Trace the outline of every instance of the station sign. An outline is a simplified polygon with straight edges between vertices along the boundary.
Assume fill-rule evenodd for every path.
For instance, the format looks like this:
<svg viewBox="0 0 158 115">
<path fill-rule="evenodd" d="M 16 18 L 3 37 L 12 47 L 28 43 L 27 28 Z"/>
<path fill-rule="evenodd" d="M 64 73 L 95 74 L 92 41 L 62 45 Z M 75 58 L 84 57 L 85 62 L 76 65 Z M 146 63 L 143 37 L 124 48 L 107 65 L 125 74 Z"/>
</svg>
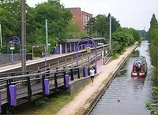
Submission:
<svg viewBox="0 0 158 115">
<path fill-rule="evenodd" d="M 10 47 L 10 50 L 14 50 L 14 47 Z"/>
</svg>

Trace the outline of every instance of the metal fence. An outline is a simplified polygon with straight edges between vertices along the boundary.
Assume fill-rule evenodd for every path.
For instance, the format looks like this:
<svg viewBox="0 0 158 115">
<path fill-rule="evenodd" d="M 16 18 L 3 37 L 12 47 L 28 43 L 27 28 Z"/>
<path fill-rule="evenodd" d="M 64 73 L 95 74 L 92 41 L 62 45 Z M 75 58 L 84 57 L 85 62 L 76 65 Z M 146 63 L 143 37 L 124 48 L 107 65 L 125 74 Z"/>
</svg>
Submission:
<svg viewBox="0 0 158 115">
<path fill-rule="evenodd" d="M 9 64 L 10 63 L 11 64 L 21 60 L 21 54 L 0 54 L 0 65 L 5 64 Z"/>
<path fill-rule="evenodd" d="M 11 64 L 21 61 L 21 54 L 0 54 L 0 65 L 7 64 Z M 32 60 L 32 54 L 26 54 L 26 60 Z"/>
</svg>

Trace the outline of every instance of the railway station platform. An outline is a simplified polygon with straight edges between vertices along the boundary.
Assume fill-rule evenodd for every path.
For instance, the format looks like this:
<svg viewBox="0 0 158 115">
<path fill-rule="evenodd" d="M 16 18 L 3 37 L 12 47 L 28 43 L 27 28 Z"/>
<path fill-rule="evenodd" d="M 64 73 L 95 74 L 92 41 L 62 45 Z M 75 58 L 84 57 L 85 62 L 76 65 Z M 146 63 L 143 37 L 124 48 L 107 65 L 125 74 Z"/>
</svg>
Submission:
<svg viewBox="0 0 158 115">
<path fill-rule="evenodd" d="M 116 59 L 111 61 L 108 63 L 104 65 L 102 64 L 102 60 L 99 60 L 98 63 L 98 72 L 99 74 L 95 76 L 94 82 L 92 86 L 92 84 L 89 77 L 89 84 L 84 87 L 82 91 L 78 93 L 78 94 L 75 98 L 62 108 L 61 109 L 56 115 L 87 115 L 93 108 L 103 93 L 110 83 L 110 82 L 115 76 L 118 70 L 121 68 L 128 58 L 129 55 L 134 51 L 137 46 L 137 44 L 134 45 L 126 49 L 126 51 Z"/>
</svg>

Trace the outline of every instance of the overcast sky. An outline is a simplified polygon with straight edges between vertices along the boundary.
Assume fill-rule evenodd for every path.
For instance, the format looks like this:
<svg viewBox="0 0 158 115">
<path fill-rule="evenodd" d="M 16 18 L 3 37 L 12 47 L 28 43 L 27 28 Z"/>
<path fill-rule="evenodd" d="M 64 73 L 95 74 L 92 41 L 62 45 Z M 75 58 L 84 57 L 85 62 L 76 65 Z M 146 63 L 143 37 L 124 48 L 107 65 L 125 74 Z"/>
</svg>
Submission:
<svg viewBox="0 0 158 115">
<path fill-rule="evenodd" d="M 123 27 L 132 27 L 132 28 L 141 30 L 145 29 L 146 31 L 149 29 L 150 25 L 150 21 L 153 13 L 155 14 L 157 19 L 158 19 L 158 0 L 60 0 L 61 4 L 63 4 L 66 8 L 71 7 L 80 7 L 82 11 L 84 11 L 93 14 L 93 16 L 95 16 L 99 14 L 102 14 L 107 16 L 108 14 L 109 13 L 116 18 L 116 20 L 120 22 L 122 28 Z M 29 6 L 35 7 L 35 4 L 43 2 L 48 0 L 26 0 Z"/>
</svg>

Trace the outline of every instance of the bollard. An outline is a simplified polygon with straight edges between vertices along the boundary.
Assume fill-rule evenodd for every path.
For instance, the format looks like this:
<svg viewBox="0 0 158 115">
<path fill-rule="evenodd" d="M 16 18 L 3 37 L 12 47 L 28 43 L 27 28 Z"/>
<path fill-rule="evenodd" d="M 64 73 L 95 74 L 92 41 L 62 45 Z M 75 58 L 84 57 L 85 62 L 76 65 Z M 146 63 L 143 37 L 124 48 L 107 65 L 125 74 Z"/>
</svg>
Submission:
<svg viewBox="0 0 158 115">
<path fill-rule="evenodd" d="M 12 106 L 16 106 L 16 92 L 17 88 L 16 90 L 16 85 L 10 85 L 9 87 L 10 101 L 10 105 Z"/>
<path fill-rule="evenodd" d="M 44 79 L 44 86 L 43 90 L 44 88 L 44 93 L 45 95 L 49 95 L 49 79 Z"/>
<path fill-rule="evenodd" d="M 87 70 L 84 66 L 83 71 L 83 77 L 87 77 Z"/>
<path fill-rule="evenodd" d="M 69 86 L 69 75 L 65 75 L 65 84 L 64 84 L 67 89 Z"/>
</svg>

